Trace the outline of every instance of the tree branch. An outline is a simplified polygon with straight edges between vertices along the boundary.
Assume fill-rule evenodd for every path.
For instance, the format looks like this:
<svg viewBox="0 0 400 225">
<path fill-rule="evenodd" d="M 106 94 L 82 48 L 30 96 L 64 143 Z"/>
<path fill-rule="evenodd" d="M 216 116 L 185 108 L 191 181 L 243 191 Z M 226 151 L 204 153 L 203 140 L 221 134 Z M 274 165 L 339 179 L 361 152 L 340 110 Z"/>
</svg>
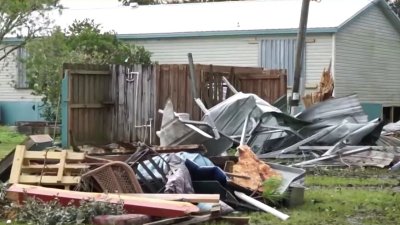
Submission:
<svg viewBox="0 0 400 225">
<path fill-rule="evenodd" d="M 10 46 L 8 46 L 1 49 L 4 50 L 5 54 L 4 52 L 4 55 L 0 56 L 0 61 L 4 60 L 7 56 L 17 49 L 21 47 L 24 43 L 21 43 L 21 44 Z M 6 47 L 11 47 L 10 49 L 6 50 L 8 48 Z"/>
</svg>

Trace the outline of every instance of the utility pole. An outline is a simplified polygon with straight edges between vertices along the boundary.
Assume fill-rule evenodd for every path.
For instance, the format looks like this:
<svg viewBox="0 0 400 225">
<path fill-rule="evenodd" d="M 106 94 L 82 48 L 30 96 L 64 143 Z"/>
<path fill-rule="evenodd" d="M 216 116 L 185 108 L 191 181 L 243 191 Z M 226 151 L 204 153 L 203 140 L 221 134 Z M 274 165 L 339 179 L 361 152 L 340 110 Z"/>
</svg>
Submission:
<svg viewBox="0 0 400 225">
<path fill-rule="evenodd" d="M 299 90 L 303 58 L 303 51 L 305 43 L 305 39 L 307 26 L 309 6 L 311 0 L 303 0 L 302 3 L 301 14 L 299 28 L 297 36 L 297 45 L 295 62 L 294 81 L 293 87 L 292 96 L 290 103 L 291 108 L 290 111 L 292 114 L 296 113 L 296 109 L 299 105 L 300 99 L 300 95 Z"/>
</svg>

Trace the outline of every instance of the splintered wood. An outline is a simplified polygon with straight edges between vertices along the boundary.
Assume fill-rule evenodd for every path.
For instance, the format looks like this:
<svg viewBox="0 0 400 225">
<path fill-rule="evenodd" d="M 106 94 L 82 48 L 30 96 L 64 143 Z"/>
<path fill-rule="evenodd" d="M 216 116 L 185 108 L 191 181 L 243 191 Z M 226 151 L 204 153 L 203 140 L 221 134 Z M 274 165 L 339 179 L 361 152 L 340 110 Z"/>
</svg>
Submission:
<svg viewBox="0 0 400 225">
<path fill-rule="evenodd" d="M 233 173 L 247 176 L 252 178 L 250 179 L 246 179 L 238 177 L 233 177 L 233 182 L 238 185 L 248 188 L 252 190 L 257 190 L 261 192 L 263 191 L 262 185 L 264 181 L 270 178 L 274 177 L 281 178 L 281 175 L 276 171 L 271 168 L 264 162 L 258 159 L 254 152 L 246 145 L 242 145 L 238 147 L 239 154 L 239 158 L 237 163 L 233 167 Z"/>
<path fill-rule="evenodd" d="M 80 175 L 84 169 L 88 169 L 88 165 L 80 163 L 85 157 L 84 153 L 77 153 L 64 150 L 60 152 L 50 151 L 26 151 L 25 146 L 19 144 L 16 148 L 12 167 L 10 177 L 9 183 L 13 184 L 17 183 L 24 184 L 51 185 L 58 186 L 64 186 L 66 190 L 72 185 L 77 185 L 80 181 L 81 177 Z"/>
<path fill-rule="evenodd" d="M 318 89 L 317 91 L 310 94 L 305 95 L 303 98 L 303 102 L 306 108 L 310 107 L 310 106 L 315 104 L 326 100 L 332 98 L 332 96 L 334 88 L 334 83 L 333 78 L 331 74 L 331 66 L 330 64 L 327 71 L 324 68 L 321 78 Z"/>
</svg>

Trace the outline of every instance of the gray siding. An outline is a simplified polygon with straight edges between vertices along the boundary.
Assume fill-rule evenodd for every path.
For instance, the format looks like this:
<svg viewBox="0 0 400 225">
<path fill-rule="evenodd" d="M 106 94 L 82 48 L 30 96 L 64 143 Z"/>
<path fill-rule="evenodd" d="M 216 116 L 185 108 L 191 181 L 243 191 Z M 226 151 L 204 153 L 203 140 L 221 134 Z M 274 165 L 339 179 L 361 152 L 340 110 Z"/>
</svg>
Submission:
<svg viewBox="0 0 400 225">
<path fill-rule="evenodd" d="M 335 96 L 342 96 L 354 93 L 357 93 L 361 101 L 379 103 L 385 106 L 400 106 L 400 41 L 399 34 L 392 25 L 378 6 L 373 6 L 361 15 L 342 28 L 336 35 L 335 91 Z"/>
</svg>

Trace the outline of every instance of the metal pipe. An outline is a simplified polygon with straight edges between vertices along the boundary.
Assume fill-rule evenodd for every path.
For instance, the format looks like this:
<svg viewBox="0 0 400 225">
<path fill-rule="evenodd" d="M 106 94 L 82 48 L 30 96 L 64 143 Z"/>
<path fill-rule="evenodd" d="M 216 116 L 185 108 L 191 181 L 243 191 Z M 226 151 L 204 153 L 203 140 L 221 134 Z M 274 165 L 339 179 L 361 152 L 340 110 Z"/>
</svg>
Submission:
<svg viewBox="0 0 400 225">
<path fill-rule="evenodd" d="M 223 81 L 231 91 L 235 94 L 239 93 L 238 92 L 235 88 L 227 79 L 227 77 L 226 79 L 223 75 L 222 79 Z"/>
<path fill-rule="evenodd" d="M 336 154 L 332 155 L 324 156 L 314 159 L 294 164 L 291 166 L 296 166 L 296 167 L 305 165 L 314 163 L 325 160 L 330 159 L 332 159 L 341 156 L 346 156 L 362 152 L 369 150 L 371 150 L 371 147 L 369 146 L 366 146 L 359 148 L 341 153 L 342 154 Z"/>
<path fill-rule="evenodd" d="M 281 219 L 282 220 L 287 220 L 289 217 L 289 215 L 283 213 L 261 202 L 241 192 L 235 191 L 234 190 L 235 195 L 239 198 L 248 203 L 258 208 L 275 216 Z"/>
<path fill-rule="evenodd" d="M 247 124 L 248 122 L 249 116 L 247 116 L 244 122 L 244 124 L 241 137 L 240 141 L 240 145 L 244 145 L 244 141 L 245 137 Z"/>
<path fill-rule="evenodd" d="M 188 53 L 189 67 L 189 72 L 191 83 L 192 88 L 191 89 L 192 94 L 192 98 L 196 98 L 195 99 L 199 97 L 197 91 L 195 77 L 195 69 L 193 59 L 192 53 Z"/>
</svg>

